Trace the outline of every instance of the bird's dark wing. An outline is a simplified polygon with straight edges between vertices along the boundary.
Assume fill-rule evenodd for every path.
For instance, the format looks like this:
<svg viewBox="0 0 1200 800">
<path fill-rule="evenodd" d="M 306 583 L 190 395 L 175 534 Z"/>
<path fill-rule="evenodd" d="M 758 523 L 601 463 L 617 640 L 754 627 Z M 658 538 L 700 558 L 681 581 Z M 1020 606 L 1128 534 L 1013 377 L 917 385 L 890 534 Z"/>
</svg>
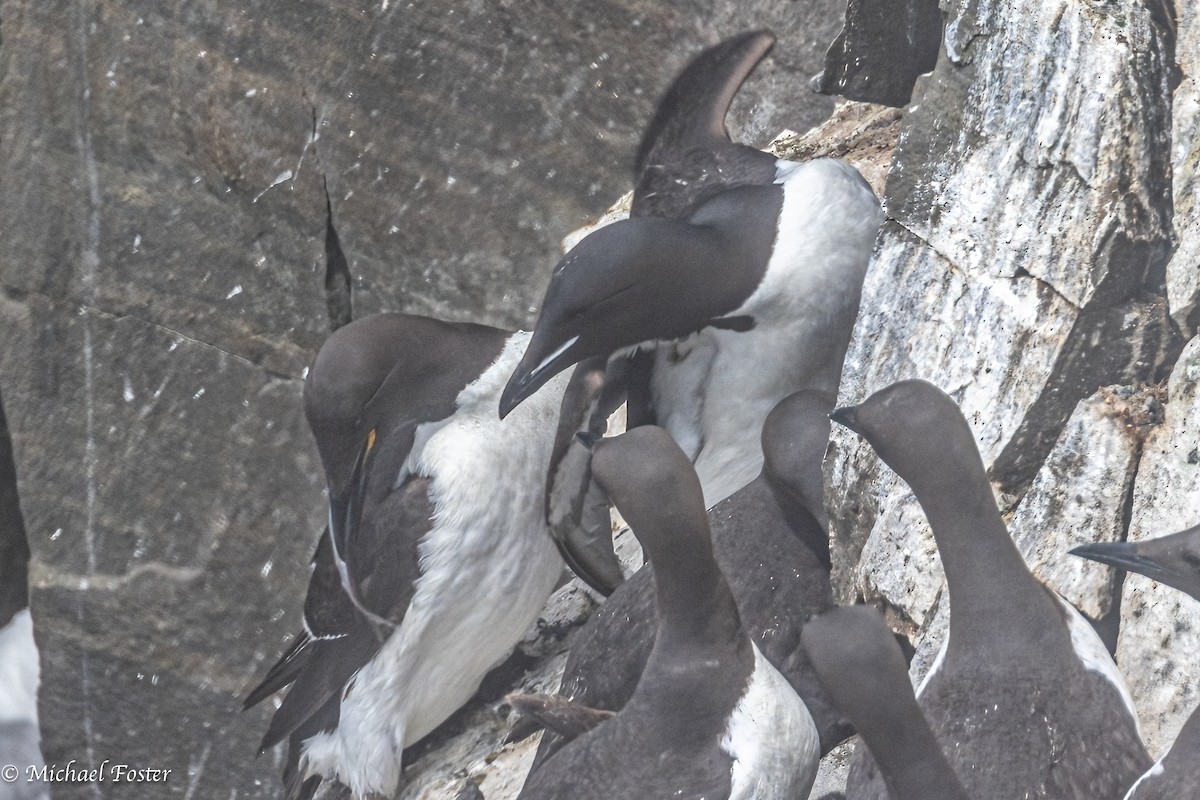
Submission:
<svg viewBox="0 0 1200 800">
<path fill-rule="evenodd" d="M 338 700 L 349 679 L 375 655 L 407 611 L 419 576 L 419 544 L 430 530 L 433 508 L 429 493 L 430 479 L 417 476 L 388 494 L 381 504 L 367 509 L 362 526 L 363 540 L 373 542 L 374 562 L 362 562 L 355 581 L 359 597 L 370 613 L 392 624 L 378 624 L 359 611 L 330 574 L 331 548 L 319 546 L 317 562 L 306 603 L 306 621 L 318 627 L 305 635 L 302 650 L 281 661 L 280 675 L 273 680 L 271 675 L 251 696 L 260 700 L 268 680 L 281 689 L 287 677 L 292 686 L 272 720 L 261 746 L 264 750 L 283 740 L 322 712 L 331 700 Z"/>
<path fill-rule="evenodd" d="M 244 699 L 243 710 L 249 709 L 294 682 L 307 660 L 311 639 L 306 632 L 302 631 L 295 635 L 288 649 L 272 667 L 264 678 Z"/>
<path fill-rule="evenodd" d="M 294 731 L 288 738 L 287 755 L 283 771 L 284 795 L 285 800 L 312 800 L 322 780 L 321 775 L 313 775 L 306 778 L 299 768 L 303 742 L 317 733 L 335 728 L 338 722 L 340 706 L 340 697 L 331 697 L 326 704 Z"/>
<path fill-rule="evenodd" d="M 703 52 L 686 67 L 665 95 L 642 139 L 635 164 L 635 188 L 630 215 L 683 219 L 709 198 L 736 185 L 771 183 L 775 177 L 775 157 L 758 150 L 729 140 L 724 121 L 730 105 L 740 86 L 774 44 L 774 36 L 766 31 L 755 31 L 727 40 Z"/>
<path fill-rule="evenodd" d="M 343 636 L 352 629 L 357 613 L 342 591 L 340 579 L 334 560 L 329 531 L 327 526 L 320 538 L 313 557 L 313 571 L 307 591 L 303 613 L 305 625 L 304 630 L 295 635 L 290 646 L 269 671 L 261 683 L 246 696 L 242 709 L 248 709 L 294 682 L 311 654 L 310 646 L 314 639 Z"/>
<path fill-rule="evenodd" d="M 651 384 L 653 374 L 654 354 L 651 350 L 640 349 L 629 357 L 625 376 L 627 403 L 627 429 L 648 425 L 658 424 L 654 411 Z"/>
<path fill-rule="evenodd" d="M 625 705 L 637 684 L 655 642 L 654 607 L 654 586 L 652 565 L 647 564 L 631 576 L 597 609 L 594 615 L 577 634 L 568 655 L 559 694 L 587 707 L 617 711 Z M 551 729 L 544 733 L 531 771 L 536 771 L 570 740 Z"/>
<path fill-rule="evenodd" d="M 742 84 L 774 44 L 775 38 L 769 31 L 761 30 L 742 34 L 711 47 L 692 60 L 671 86 L 659 104 L 654 117 L 643 135 L 635 161 L 635 173 L 640 176 L 654 156 L 669 151 L 680 151 L 721 141 L 729 142 L 725 120 L 730 104 Z"/>
<path fill-rule="evenodd" d="M 305 598 L 304 615 L 306 630 L 311 637 L 321 638 L 344 634 L 352 628 L 356 615 L 351 604 L 347 603 L 341 590 L 341 582 L 335 562 L 328 526 L 319 541 L 313 559 L 314 567 Z"/>
</svg>

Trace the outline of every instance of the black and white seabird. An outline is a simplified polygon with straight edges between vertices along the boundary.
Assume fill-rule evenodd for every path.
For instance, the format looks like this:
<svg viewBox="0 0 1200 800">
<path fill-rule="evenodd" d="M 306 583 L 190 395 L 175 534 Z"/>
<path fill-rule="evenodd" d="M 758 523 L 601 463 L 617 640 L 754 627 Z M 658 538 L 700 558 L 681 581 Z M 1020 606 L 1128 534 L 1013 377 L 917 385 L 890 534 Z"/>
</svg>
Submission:
<svg viewBox="0 0 1200 800">
<path fill-rule="evenodd" d="M 730 141 L 723 122 L 735 92 L 775 43 L 769 31 L 753 31 L 727 40 L 700 53 L 678 76 L 662 100 L 641 141 L 634 166 L 635 184 L 630 216 L 685 221 L 705 202 L 736 187 L 772 185 L 776 177 L 776 159 L 768 153 Z M 607 501 L 589 477 L 589 453 L 574 441 L 574 432 L 603 433 L 612 406 L 626 400 L 628 428 L 651 423 L 671 410 L 660 403 L 656 416 L 651 393 L 655 356 L 652 348 L 610 358 L 610 351 L 580 362 L 565 395 L 558 438 L 548 479 L 547 514 L 563 555 L 578 575 L 606 596 L 622 581 L 621 569 L 612 550 Z"/>
<path fill-rule="evenodd" d="M 500 390 L 528 342 L 529 334 L 400 314 L 382 314 L 349 324 L 335 332 L 320 349 L 305 385 L 305 409 L 326 474 L 330 498 L 330 525 L 319 543 L 304 612 L 305 629 L 246 702 L 248 706 L 291 684 L 262 743 L 264 749 L 287 738 L 290 750 L 285 777 L 289 797 L 310 795 L 322 777 L 339 779 L 359 795 L 393 796 L 400 778 L 402 749 L 428 734 L 473 695 L 485 673 L 505 656 L 539 613 L 564 566 L 548 535 L 541 508 L 544 482 L 565 376 L 510 418 L 500 422 L 494 411 Z"/>
<path fill-rule="evenodd" d="M 859 405 L 835 410 L 832 419 L 865 437 L 882 460 L 907 482 L 928 518 L 945 573 L 950 605 L 949 633 L 942 650 L 918 692 L 919 701 L 957 775 L 972 798 L 1117 798 L 1151 765 L 1140 736 L 1131 697 L 1108 652 L 1085 618 L 1032 575 L 1002 521 L 971 429 L 952 398 L 925 381 L 909 380 L 881 389 Z M 847 788 L 847 800 L 887 797 L 886 789 L 868 753 L 853 760 Z"/>
<path fill-rule="evenodd" d="M 668 93 L 639 150 L 639 179 L 632 217 L 590 233 L 554 269 L 530 346 L 503 393 L 499 410 L 505 415 L 547 379 L 581 360 L 652 350 L 652 372 L 645 388 L 630 387 L 630 425 L 654 422 L 667 429 L 696 465 L 709 508 L 755 478 L 763 461 L 758 439 L 763 420 L 778 401 L 801 388 L 836 393 L 847 341 L 857 312 L 862 281 L 882 216 L 878 199 L 853 166 L 829 158 L 796 164 L 729 141 L 723 121 L 734 93 L 774 40 L 760 31 L 719 45 L 693 62 Z"/>
<path fill-rule="evenodd" d="M 879 766 L 891 800 L 969 800 L 916 700 L 904 657 L 895 638 L 878 612 L 867 606 L 845 606 L 825 613 L 805 624 L 802 642 L 817 674 L 838 707 L 846 713 Z"/>
<path fill-rule="evenodd" d="M 1187 530 L 1154 539 L 1136 542 L 1095 543 L 1074 548 L 1071 553 L 1122 569 L 1138 573 L 1186 593 L 1196 600 L 1200 600 L 1200 524 Z M 1190 715 L 1170 748 L 1153 767 L 1140 777 L 1125 795 L 1125 800 L 1173 800 L 1186 797 L 1200 797 L 1200 708 Z"/>
<path fill-rule="evenodd" d="M 707 513 L 715 558 L 732 591 L 744 628 L 754 643 L 803 698 L 816 724 L 823 754 L 854 732 L 826 695 L 799 644 L 803 624 L 811 615 L 833 608 L 828 541 L 825 527 L 821 465 L 828 443 L 833 396 L 805 390 L 782 400 L 767 418 L 760 436 L 765 457 L 762 471 L 755 480 Z M 577 704 L 597 709 L 620 710 L 633 693 L 654 643 L 654 560 L 616 589 L 576 637 L 567 659 L 559 694 Z M 538 752 L 539 764 L 563 745 L 562 737 L 546 733 Z"/>
<path fill-rule="evenodd" d="M 805 798 L 815 775 L 818 756 L 817 733 L 805 705 L 783 677 L 766 660 L 743 631 L 735 602 L 713 555 L 700 484 L 686 455 L 662 429 L 647 425 L 595 444 L 594 476 L 630 524 L 655 567 L 655 601 L 658 622 L 653 649 L 633 695 L 619 713 L 573 741 L 529 775 L 519 800 L 616 800 L 622 798 L 645 800 L 756 798 L 763 800 Z"/>
</svg>

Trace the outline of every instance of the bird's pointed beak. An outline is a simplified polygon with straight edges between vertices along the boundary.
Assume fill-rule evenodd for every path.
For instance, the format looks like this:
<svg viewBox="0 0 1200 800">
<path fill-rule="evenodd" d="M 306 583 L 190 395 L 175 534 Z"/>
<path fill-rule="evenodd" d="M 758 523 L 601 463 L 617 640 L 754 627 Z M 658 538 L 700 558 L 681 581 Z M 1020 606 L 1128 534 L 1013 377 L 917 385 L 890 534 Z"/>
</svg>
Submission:
<svg viewBox="0 0 1200 800">
<path fill-rule="evenodd" d="M 862 433 L 859 429 L 855 415 L 858 406 L 847 406 L 838 408 L 833 411 L 828 415 L 830 419 L 856 433 Z"/>
<path fill-rule="evenodd" d="M 365 499 L 370 457 L 378 438 L 373 428 L 368 434 L 358 454 L 350 478 L 345 486 L 335 494 L 332 486 L 329 507 L 330 540 L 333 548 L 334 558 L 344 588 L 352 598 L 356 597 L 348 565 L 349 546 L 360 524 Z"/>
<path fill-rule="evenodd" d="M 1170 578 L 1172 572 L 1156 560 L 1140 553 L 1138 544 L 1134 542 L 1104 542 L 1083 545 L 1070 550 L 1071 554 L 1121 569 L 1138 573 L 1152 579 L 1162 581 Z"/>
<path fill-rule="evenodd" d="M 498 415 L 503 419 L 522 402 L 533 394 L 556 375 L 576 361 L 572 349 L 580 337 L 576 335 L 571 337 L 548 353 L 544 353 L 536 335 L 531 339 L 529 347 L 508 382 L 501 396 Z"/>
</svg>

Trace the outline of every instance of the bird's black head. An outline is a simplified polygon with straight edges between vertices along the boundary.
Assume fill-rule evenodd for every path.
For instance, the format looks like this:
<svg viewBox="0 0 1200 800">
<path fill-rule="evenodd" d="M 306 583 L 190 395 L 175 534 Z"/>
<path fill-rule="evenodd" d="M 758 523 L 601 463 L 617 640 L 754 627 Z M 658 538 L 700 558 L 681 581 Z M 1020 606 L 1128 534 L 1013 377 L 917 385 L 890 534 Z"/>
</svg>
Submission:
<svg viewBox="0 0 1200 800">
<path fill-rule="evenodd" d="M 619 350 L 654 340 L 680 338 L 703 328 L 712 317 L 720 315 L 720 303 L 705 302 L 704 294 L 688 286 L 697 278 L 691 273 L 702 261 L 698 251 L 705 232 L 680 231 L 687 226 L 658 219 L 624 220 L 591 233 L 565 256 L 554 271 L 543 302 L 541 313 L 527 350 L 501 397 L 501 417 L 565 368 L 593 356 L 609 356 Z"/>
<path fill-rule="evenodd" d="M 988 486 L 986 478 L 973 482 L 962 480 L 967 475 L 984 476 L 985 470 L 972 430 L 954 400 L 931 383 L 921 380 L 905 380 L 893 384 L 874 393 L 859 405 L 836 409 L 830 416 L 832 420 L 863 436 L 882 460 L 912 488 L 918 499 L 955 496 L 961 487 L 967 485 Z"/>
<path fill-rule="evenodd" d="M 829 415 L 834 405 L 834 398 L 830 393 L 814 390 L 803 390 L 785 398 L 777 404 L 764 421 L 761 439 L 764 457 L 764 470 L 774 483 L 786 485 L 794 491 L 810 513 L 817 515 L 823 511 L 823 493 L 822 464 L 828 445 L 831 426 Z"/>
<path fill-rule="evenodd" d="M 735 188 L 705 203 L 688 222 L 653 218 L 626 219 L 592 232 L 565 256 L 554 270 L 529 347 L 501 397 L 502 417 L 561 370 L 594 355 L 608 357 L 622 349 L 649 342 L 682 338 L 713 324 L 743 330 L 753 326 L 753 319 L 722 320 L 747 300 L 763 279 L 772 250 L 783 192 L 777 186 Z"/>
</svg>

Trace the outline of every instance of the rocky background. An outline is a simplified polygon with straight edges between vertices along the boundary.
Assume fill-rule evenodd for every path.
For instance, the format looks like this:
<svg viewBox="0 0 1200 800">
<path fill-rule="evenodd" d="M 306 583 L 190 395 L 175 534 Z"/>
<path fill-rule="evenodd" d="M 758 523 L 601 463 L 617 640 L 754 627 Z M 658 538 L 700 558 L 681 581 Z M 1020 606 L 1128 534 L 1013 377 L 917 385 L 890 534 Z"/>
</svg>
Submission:
<svg viewBox="0 0 1200 800">
<path fill-rule="evenodd" d="M 832 101 L 811 93 L 808 83 L 905 110 L 848 105 L 819 133 L 778 143 L 783 153 L 843 155 L 864 165 L 888 207 L 846 367 L 842 400 L 852 403 L 897 378 L 926 377 L 956 396 L 974 427 L 1013 532 L 1040 574 L 1108 627 L 1156 756 L 1200 700 L 1200 607 L 1135 575 L 1122 586 L 1103 568 L 1064 555 L 1080 541 L 1158 536 L 1200 522 L 1200 221 L 1200 24 L 1192 3 L 953 0 L 899 4 L 854 0 L 842 34 L 842 3 L 471 3 L 193 2 L 0 1 L 0 385 L 31 553 L 31 600 L 41 652 L 43 746 L 48 764 L 117 762 L 173 770 L 167 784 L 58 784 L 55 798 L 276 798 L 279 753 L 252 758 L 271 709 L 239 713 L 240 699 L 281 651 L 297 623 L 309 555 L 324 519 L 320 473 L 298 402 L 305 368 L 328 330 L 350 318 L 389 308 L 509 325 L 529 325 L 561 239 L 629 187 L 628 163 L 658 93 L 695 50 L 740 30 L 767 25 L 781 41 L 739 97 L 729 118 L 734 137 L 762 145 L 783 128 L 803 131 L 829 117 Z M 933 542 L 912 497 L 854 436 L 837 432 L 826 465 L 839 593 L 879 604 L 917 647 L 913 677 L 922 674 L 943 634 L 946 616 Z M 501 746 L 511 720 L 499 696 L 512 686 L 553 687 L 570 631 L 593 601 L 569 583 L 485 695 L 412 753 L 403 798 L 514 797 L 531 744 Z"/>
</svg>

